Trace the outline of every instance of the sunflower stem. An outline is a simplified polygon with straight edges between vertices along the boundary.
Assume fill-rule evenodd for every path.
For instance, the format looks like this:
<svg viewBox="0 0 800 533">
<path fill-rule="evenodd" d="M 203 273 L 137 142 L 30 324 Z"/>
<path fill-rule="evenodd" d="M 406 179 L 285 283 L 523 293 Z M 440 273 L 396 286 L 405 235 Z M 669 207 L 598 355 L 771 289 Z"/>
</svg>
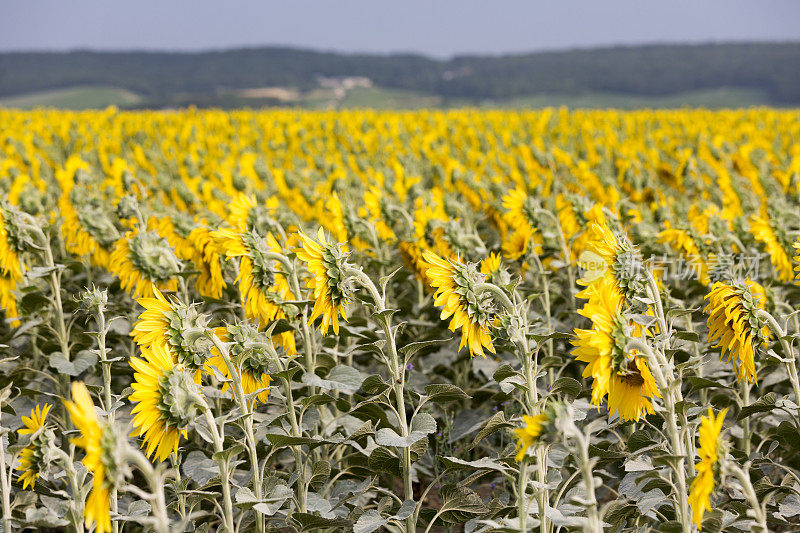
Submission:
<svg viewBox="0 0 800 533">
<path fill-rule="evenodd" d="M 757 317 L 767 322 L 769 328 L 778 338 L 785 352 L 787 368 L 795 396 L 795 403 L 800 405 L 800 380 L 798 380 L 798 375 L 795 356 L 791 345 L 786 338 L 786 332 L 773 315 L 763 309 L 759 309 L 755 312 Z"/>
<path fill-rule="evenodd" d="M 519 530 L 524 533 L 527 529 L 527 517 L 528 513 L 527 508 L 527 499 L 526 495 L 528 482 L 527 475 L 527 466 L 528 460 L 526 456 L 521 464 L 519 472 L 517 502 L 518 510 Z"/>
<path fill-rule="evenodd" d="M 151 494 L 150 500 L 152 513 L 154 518 L 154 529 L 159 533 L 170 533 L 170 528 L 169 521 L 164 490 L 164 484 L 163 467 L 154 468 L 148 459 L 139 451 L 129 447 L 126 451 L 125 458 L 136 466 L 147 479 L 150 486 Z"/>
<path fill-rule="evenodd" d="M 233 382 L 234 398 L 243 415 L 243 422 L 245 433 L 245 439 L 252 470 L 254 496 L 258 500 L 262 500 L 262 484 L 257 449 L 257 445 L 254 433 L 252 407 L 244 393 L 240 369 L 231 361 L 229 349 L 219 338 L 216 334 L 209 330 L 208 335 L 223 359 Z M 256 527 L 259 532 L 264 532 L 264 522 L 262 514 L 256 512 Z"/>
<path fill-rule="evenodd" d="M 101 363 L 104 387 L 104 408 L 106 411 L 109 423 L 113 424 L 115 417 L 112 401 L 112 395 L 111 372 L 110 364 L 107 360 L 106 337 L 106 322 L 103 305 L 97 305 L 96 319 L 98 324 L 98 351 Z M 115 514 L 118 513 L 118 494 L 115 486 L 110 492 L 110 508 Z M 112 533 L 119 533 L 119 521 L 112 521 Z"/>
<path fill-rule="evenodd" d="M 10 488 L 8 483 L 10 471 L 7 472 L 5 457 L 5 450 L 4 439 L 0 436 L 0 490 L 2 498 L 2 509 L 3 513 L 2 517 L 3 531 L 8 532 L 12 531 L 11 526 Z M 0 410 L 0 416 L 3 414 Z"/>
<path fill-rule="evenodd" d="M 304 462 L 303 463 L 301 445 L 293 446 L 293 450 L 295 458 L 295 466 L 299 476 L 298 478 L 297 485 L 300 489 L 298 495 L 298 505 L 299 511 L 305 513 L 307 509 L 307 499 Z M 287 378 L 281 377 L 281 381 L 283 385 L 287 403 L 287 410 L 289 415 L 293 436 L 298 437 L 302 436 L 296 413 L 291 385 Z"/>
<path fill-rule="evenodd" d="M 386 340 L 386 348 L 389 353 L 390 372 L 393 378 L 396 407 L 402 437 L 406 437 L 409 433 L 409 429 L 406 411 L 404 390 L 405 376 L 404 366 L 399 357 L 396 346 L 396 342 L 390 316 L 381 315 L 378 320 L 383 330 Z M 381 295 L 378 289 L 372 281 L 361 269 L 349 268 L 346 273 L 354 277 L 372 295 L 376 312 L 381 313 L 387 310 L 385 296 Z M 410 446 L 402 448 L 402 470 L 404 485 L 404 494 L 405 500 L 413 500 L 413 488 L 411 476 L 412 472 L 412 464 Z M 416 529 L 417 511 L 405 520 L 405 524 L 407 533 L 413 533 Z M 418 511 L 421 504 L 418 503 Z"/>
<path fill-rule="evenodd" d="M 223 518 L 226 531 L 229 533 L 234 533 L 233 508 L 230 490 L 230 477 L 228 461 L 222 454 L 224 451 L 224 443 L 219 431 L 215 418 L 210 408 L 204 399 L 200 398 L 199 405 L 205 417 L 214 445 L 217 458 L 216 459 L 220 473 L 220 482 L 222 490 L 224 508 L 224 514 Z"/>
<path fill-rule="evenodd" d="M 726 460 L 723 468 L 734 475 L 741 485 L 746 498 L 751 507 L 751 513 L 757 524 L 751 528 L 754 533 L 768 533 L 768 531 L 764 509 L 760 503 L 748 474 L 737 465 Z"/>
<path fill-rule="evenodd" d="M 664 391 L 663 397 L 666 414 L 665 420 L 667 427 L 668 436 L 671 442 L 673 454 L 678 457 L 673 470 L 678 480 L 677 495 L 679 508 L 678 512 L 683 531 L 691 531 L 691 523 L 688 505 L 685 460 L 686 453 L 683 439 L 678 428 L 676 404 L 682 400 L 679 381 L 675 376 L 672 365 L 660 351 L 654 352 L 650 346 L 641 339 L 632 339 L 628 346 L 629 350 L 637 350 L 647 357 L 649 366 L 660 390 Z M 665 376 L 664 370 L 668 371 L 669 382 Z"/>
</svg>

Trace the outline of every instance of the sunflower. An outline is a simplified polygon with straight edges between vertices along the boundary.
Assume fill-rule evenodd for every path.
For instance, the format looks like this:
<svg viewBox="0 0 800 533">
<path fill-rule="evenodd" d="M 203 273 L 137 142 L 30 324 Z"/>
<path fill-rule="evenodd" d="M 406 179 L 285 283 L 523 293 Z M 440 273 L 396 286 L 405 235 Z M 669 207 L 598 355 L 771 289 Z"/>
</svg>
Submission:
<svg viewBox="0 0 800 533">
<path fill-rule="evenodd" d="M 523 189 L 519 188 L 509 191 L 507 195 L 502 198 L 502 206 L 508 210 L 505 214 L 505 218 L 509 226 L 515 229 L 525 228 L 532 234 L 536 227 L 536 211 L 539 207 L 538 202 Z"/>
<path fill-rule="evenodd" d="M 583 373 L 583 377 L 592 377 L 592 403 L 599 406 L 608 394 L 608 410 L 611 414 L 618 412 L 622 420 L 638 420 L 647 413 L 653 413 L 652 398 L 661 397 L 645 359 L 635 353 L 627 353 L 626 321 L 621 314 L 623 297 L 610 277 L 605 277 L 584 291 L 589 300 L 579 313 L 592 320 L 592 330 L 575 329 L 576 339 L 572 341 L 575 348 L 572 352 L 578 360 L 588 364 Z"/>
<path fill-rule="evenodd" d="M 230 204 L 227 222 L 232 226 L 242 231 L 254 230 L 262 234 L 271 230 L 274 222 L 274 215 L 279 205 L 279 199 L 273 196 L 267 199 L 263 205 L 254 197 L 244 193 L 240 193 Z"/>
<path fill-rule="evenodd" d="M 795 266 L 794 270 L 798 273 L 796 277 L 797 281 L 800 282 L 800 241 L 799 241 L 795 243 L 794 242 L 793 246 L 797 254 L 798 255 L 794 257 L 794 261 L 799 264 Z"/>
<path fill-rule="evenodd" d="M 673 228 L 667 220 L 665 223 L 666 228 L 658 234 L 658 242 L 663 243 L 667 243 L 674 251 L 679 253 L 686 259 L 696 263 L 699 271 L 697 272 L 699 279 L 702 284 L 707 285 L 710 281 L 708 272 L 709 268 L 692 236 L 685 230 L 678 228 Z"/>
<path fill-rule="evenodd" d="M 130 400 L 135 403 L 132 413 L 134 430 L 132 436 L 144 436 L 143 448 L 147 444 L 146 453 L 148 457 L 155 455 L 163 462 L 172 452 L 177 452 L 181 436 L 186 438 L 188 424 L 193 420 L 198 393 L 192 377 L 181 364 L 176 364 L 171 353 L 161 344 L 156 343 L 142 349 L 143 359 L 133 357 L 129 363 L 135 371 L 132 387 L 134 391 L 130 396 Z"/>
<path fill-rule="evenodd" d="M 374 226 L 379 238 L 387 242 L 393 242 L 397 239 L 393 230 L 387 223 L 391 218 L 387 204 L 380 188 L 373 186 L 364 193 L 364 206 L 368 215 L 368 219 Z"/>
<path fill-rule="evenodd" d="M 588 271 L 589 275 L 579 280 L 578 284 L 589 285 L 605 278 L 611 279 L 618 291 L 622 293 L 628 302 L 635 301 L 635 296 L 645 294 L 644 264 L 638 251 L 624 236 L 618 239 L 606 223 L 592 222 L 589 227 L 589 239 L 579 261 L 581 267 Z"/>
<path fill-rule="evenodd" d="M 72 386 L 72 401 L 64 401 L 73 424 L 80 433 L 80 437 L 71 439 L 72 443 L 84 449 L 86 454 L 82 462 L 93 475 L 91 491 L 85 506 L 85 521 L 87 528 L 96 523 L 96 533 L 104 533 L 111 530 L 110 507 L 109 496 L 117 470 L 114 458 L 114 449 L 116 441 L 116 435 L 111 427 L 99 420 L 89 393 L 84 384 L 76 381 Z"/>
<path fill-rule="evenodd" d="M 141 233 L 137 230 L 133 230 L 117 241 L 110 259 L 110 269 L 120 280 L 121 287 L 126 291 L 132 293 L 134 297 L 152 297 L 155 289 L 173 291 L 177 290 L 178 284 L 178 275 L 181 269 L 181 264 L 166 239 L 153 232 Z"/>
<path fill-rule="evenodd" d="M 0 272 L 0 307 L 4 312 L 7 319 L 16 319 L 18 316 L 17 300 L 14 293 L 17 287 L 17 281 L 4 274 L 3 272 Z M 12 320 L 11 326 L 15 327 L 21 323 L 17 320 Z"/>
<path fill-rule="evenodd" d="M 49 428 L 45 425 L 45 419 L 52 406 L 47 403 L 43 408 L 38 405 L 33 409 L 28 417 L 23 416 L 21 419 L 25 427 L 18 430 L 18 435 L 31 435 L 31 439 L 28 445 L 20 452 L 18 470 L 22 472 L 19 479 L 23 486 L 23 490 L 34 487 L 36 479 L 38 479 L 44 457 L 45 450 L 49 444 L 49 440 L 44 432 Z"/>
<path fill-rule="evenodd" d="M 480 272 L 485 275 L 486 282 L 501 286 L 507 285 L 510 281 L 510 277 L 503 267 L 501 255 L 493 252 L 481 261 L 480 266 Z"/>
<path fill-rule="evenodd" d="M 476 355 L 485 356 L 483 348 L 488 349 L 491 353 L 495 352 L 489 329 L 495 315 L 495 309 L 490 295 L 486 293 L 475 293 L 475 286 L 484 281 L 484 276 L 477 271 L 476 265 L 442 258 L 427 249 L 423 254 L 426 274 L 431 286 L 437 289 L 434 295 L 434 306 L 443 306 L 440 319 L 444 320 L 452 316 L 449 327 L 454 332 L 459 328 L 463 329 L 459 350 L 467 345 L 472 357 Z"/>
<path fill-rule="evenodd" d="M 21 281 L 23 274 L 23 266 L 20 257 L 23 248 L 19 236 L 19 230 L 15 221 L 15 214 L 12 207 L 4 202 L 0 204 L 0 273 L 14 281 Z"/>
<path fill-rule="evenodd" d="M 256 320 L 262 328 L 279 319 L 286 318 L 284 302 L 295 298 L 290 288 L 286 275 L 280 263 L 269 258 L 267 254 L 283 254 L 282 247 L 270 232 L 264 238 L 254 231 L 245 232 L 240 230 L 220 229 L 212 234 L 219 252 L 229 258 L 240 257 L 239 272 L 237 279 L 241 301 L 247 317 Z M 276 335 L 276 341 L 290 354 L 296 353 L 295 339 L 291 330 Z"/>
<path fill-rule="evenodd" d="M 269 373 L 269 349 L 270 339 L 252 325 L 246 322 L 242 322 L 237 324 L 229 325 L 225 328 L 216 328 L 216 335 L 224 342 L 229 343 L 229 352 L 232 361 L 240 370 L 243 391 L 247 396 L 260 391 L 254 400 L 265 404 L 269 397 L 269 387 L 272 379 Z M 208 364 L 214 366 L 226 377 L 230 377 L 229 370 L 224 360 L 215 349 L 215 356 L 209 359 Z M 221 392 L 226 392 L 230 385 L 226 381 L 222 386 Z"/>
<path fill-rule="evenodd" d="M 792 280 L 793 275 L 791 259 L 776 233 L 770 224 L 769 220 L 753 214 L 750 218 L 751 225 L 750 230 L 756 240 L 764 245 L 770 257 L 771 262 L 778 274 L 779 279 L 784 282 Z"/>
<path fill-rule="evenodd" d="M 738 379 L 756 383 L 754 346 L 765 339 L 765 331 L 763 321 L 757 317 L 757 311 L 764 308 L 766 301 L 765 292 L 761 286 L 753 282 L 732 282 L 728 284 L 721 282 L 715 282 L 711 291 L 705 298 L 709 303 L 703 312 L 709 315 L 707 322 L 709 330 L 709 342 L 718 341 L 714 348 L 721 348 L 721 357 L 728 353 L 727 361 L 733 363 L 737 371 Z"/>
<path fill-rule="evenodd" d="M 719 474 L 719 460 L 725 454 L 721 447 L 720 434 L 727 409 L 722 410 L 716 418 L 711 408 L 709 407 L 708 416 L 702 418 L 699 430 L 699 445 L 698 454 L 700 461 L 695 464 L 696 476 L 691 485 L 688 500 L 692 509 L 694 522 L 700 530 L 704 513 L 707 510 L 711 511 L 710 498 L 716 483 L 715 479 Z"/>
<path fill-rule="evenodd" d="M 190 370 L 196 372 L 196 381 L 199 382 L 201 369 L 210 350 L 211 341 L 203 337 L 202 333 L 207 330 L 207 316 L 198 313 L 196 306 L 184 304 L 173 298 L 170 302 L 158 289 L 154 289 L 154 298 L 140 298 L 136 301 L 145 309 L 134 324 L 131 335 L 143 350 L 152 348 L 155 344 L 170 354 L 175 361 Z"/>
<path fill-rule="evenodd" d="M 345 306 L 349 304 L 352 291 L 350 283 L 346 278 L 345 272 L 347 253 L 343 252 L 340 245 L 328 242 L 321 227 L 318 233 L 318 242 L 301 232 L 299 236 L 303 247 L 297 251 L 297 257 L 306 263 L 307 267 L 313 278 L 308 281 L 308 287 L 314 291 L 315 305 L 308 322 L 313 323 L 318 317 L 322 317 L 320 328 L 326 334 L 331 325 L 335 334 L 339 332 L 339 314 L 347 322 L 346 310 Z"/>
<path fill-rule="evenodd" d="M 523 415 L 523 419 L 525 426 L 521 428 L 514 429 L 514 432 L 517 436 L 516 461 L 521 462 L 524 458 L 529 448 L 537 441 L 541 434 L 543 427 L 548 421 L 548 416 L 544 414 L 540 414 L 532 416 Z"/>
<path fill-rule="evenodd" d="M 214 240 L 212 230 L 204 226 L 193 229 L 188 237 L 195 251 L 193 258 L 195 268 L 199 273 L 196 280 L 196 287 L 200 295 L 216 299 L 220 299 L 226 285 L 221 264 L 221 256 Z"/>
<path fill-rule="evenodd" d="M 424 268 L 424 263 L 422 260 L 422 252 L 418 246 L 415 243 L 407 241 L 399 241 L 398 246 L 402 259 L 407 268 L 422 282 L 426 283 L 427 281 Z"/>
</svg>

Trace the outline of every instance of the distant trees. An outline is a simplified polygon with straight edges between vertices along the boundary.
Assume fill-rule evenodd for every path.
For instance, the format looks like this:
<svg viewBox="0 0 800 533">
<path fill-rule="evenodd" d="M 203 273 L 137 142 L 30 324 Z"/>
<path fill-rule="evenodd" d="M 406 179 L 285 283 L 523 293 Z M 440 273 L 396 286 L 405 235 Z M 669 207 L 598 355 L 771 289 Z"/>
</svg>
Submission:
<svg viewBox="0 0 800 533">
<path fill-rule="evenodd" d="M 112 85 L 133 91 L 146 97 L 149 105 L 171 105 L 189 103 L 212 106 L 229 89 L 275 86 L 292 86 L 302 90 L 315 87 L 317 76 L 366 76 L 382 87 L 413 90 L 450 98 L 477 99 L 499 99 L 545 93 L 574 95 L 589 92 L 604 91 L 646 96 L 723 87 L 738 87 L 764 90 L 776 105 L 800 105 L 800 43 L 748 43 L 742 44 L 658 45 L 497 56 L 462 56 L 447 60 L 437 60 L 417 55 L 373 55 L 332 53 L 273 47 L 194 53 L 128 52 L 0 53 L 0 97 L 40 90 L 87 85 Z"/>
</svg>

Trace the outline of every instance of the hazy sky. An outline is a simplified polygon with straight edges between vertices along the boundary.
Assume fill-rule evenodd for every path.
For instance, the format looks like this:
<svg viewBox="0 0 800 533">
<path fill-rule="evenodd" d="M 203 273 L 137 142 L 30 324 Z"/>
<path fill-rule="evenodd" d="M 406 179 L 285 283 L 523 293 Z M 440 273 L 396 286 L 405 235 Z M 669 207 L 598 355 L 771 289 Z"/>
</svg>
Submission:
<svg viewBox="0 0 800 533">
<path fill-rule="evenodd" d="M 800 40 L 800 0 L 395 0 L 285 0 L 281 1 L 207 0 L 0 0 L 0 50 L 129 49 L 193 50 L 276 44 L 346 51 L 387 52 L 409 51 L 445 57 L 459 53 L 496 53 L 649 42 L 698 42 L 740 40 Z"/>
</svg>

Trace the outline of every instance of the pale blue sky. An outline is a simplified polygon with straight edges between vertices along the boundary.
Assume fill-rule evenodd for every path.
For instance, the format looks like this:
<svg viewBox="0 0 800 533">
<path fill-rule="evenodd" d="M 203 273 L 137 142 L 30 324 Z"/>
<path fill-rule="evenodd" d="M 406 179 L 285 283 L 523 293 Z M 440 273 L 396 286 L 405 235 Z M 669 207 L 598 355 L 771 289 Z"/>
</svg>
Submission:
<svg viewBox="0 0 800 533">
<path fill-rule="evenodd" d="M 251 1 L 237 0 L 140 0 L 123 2 L 112 0 L 0 0 L 0 50 L 124 49 L 195 50 L 278 44 L 328 50 L 378 52 L 416 52 L 443 57 L 461 53 L 497 53 L 658 42 L 692 42 L 762 40 L 779 41 L 800 40 L 800 0 L 551 0 L 547 1 L 519 0 L 315 0 Z"/>
</svg>

